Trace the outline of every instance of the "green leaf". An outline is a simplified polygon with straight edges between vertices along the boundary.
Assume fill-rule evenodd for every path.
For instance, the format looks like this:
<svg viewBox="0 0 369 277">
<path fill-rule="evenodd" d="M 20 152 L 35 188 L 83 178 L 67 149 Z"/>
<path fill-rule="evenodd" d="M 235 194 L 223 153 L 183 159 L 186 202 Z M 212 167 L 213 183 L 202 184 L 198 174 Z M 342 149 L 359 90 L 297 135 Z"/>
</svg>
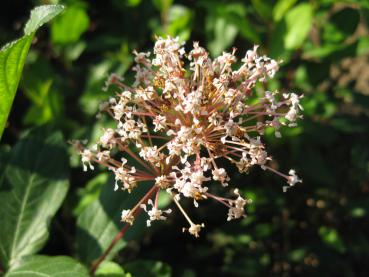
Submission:
<svg viewBox="0 0 369 277">
<path fill-rule="evenodd" d="M 319 234 L 323 242 L 332 248 L 336 250 L 341 253 L 344 253 L 346 249 L 344 243 L 336 229 L 327 227 L 325 226 L 323 226 L 319 228 Z"/>
<path fill-rule="evenodd" d="M 56 44 L 66 44 L 73 43 L 79 40 L 80 36 L 88 29 L 90 20 L 85 10 L 78 6 L 72 6 L 68 7 L 64 13 L 54 21 L 52 22 L 51 29 L 51 34 L 52 42 Z"/>
<path fill-rule="evenodd" d="M 52 94 L 51 89 L 53 83 L 51 79 L 44 82 L 39 82 L 36 90 L 26 89 L 25 92 L 30 99 L 32 100 L 33 104 L 28 110 L 24 118 L 24 122 L 27 124 L 32 124 L 39 125 L 44 124 L 52 120 L 54 116 L 50 99 Z"/>
<path fill-rule="evenodd" d="M 77 193 L 80 197 L 80 201 L 79 199 L 77 206 L 75 207 L 73 212 L 76 216 L 81 214 L 85 208 L 86 208 L 92 203 L 98 199 L 102 187 L 107 183 L 108 179 L 109 178 L 108 173 L 101 173 L 89 181 L 84 188 L 79 189 Z"/>
<path fill-rule="evenodd" d="M 153 3 L 156 8 L 163 14 L 165 14 L 169 9 L 173 2 L 173 0 L 152 0 Z"/>
<path fill-rule="evenodd" d="M 120 230 L 125 225 L 121 221 L 121 213 L 123 209 L 130 209 L 134 207 L 147 190 L 148 187 L 142 184 L 131 193 L 120 191 L 113 192 L 114 182 L 112 178 L 102 189 L 99 200 L 86 207 L 78 218 L 77 225 L 77 253 L 81 261 L 87 264 L 91 263 L 103 253 Z M 112 258 L 116 253 L 126 245 L 126 241 L 130 239 L 135 238 L 142 233 L 144 222 L 141 216 L 135 222 L 128 230 L 120 241 L 115 245 L 108 258 Z"/>
<path fill-rule="evenodd" d="M 123 266 L 126 271 L 132 274 L 132 276 L 159 277 L 168 277 L 172 276 L 172 271 L 169 265 L 159 261 L 141 260 L 136 260 L 136 261 L 128 263 Z"/>
<path fill-rule="evenodd" d="M 260 0 L 251 0 L 251 2 L 254 8 L 259 15 L 264 18 L 268 20 L 272 17 L 272 5 L 266 1 Z"/>
<path fill-rule="evenodd" d="M 66 149 L 62 136 L 59 132 L 48 135 L 50 133 L 44 128 L 40 128 L 29 133 L 20 140 L 13 149 L 8 162 L 5 168 L 3 183 L 0 192 L 0 202 L 2 206 L 0 210 L 0 260 L 3 266 L 7 268 L 19 258 L 22 256 L 35 253 L 43 247 L 49 235 L 48 228 L 50 221 L 60 206 L 68 190 L 68 157 Z"/>
<path fill-rule="evenodd" d="M 227 48 L 232 45 L 238 33 L 244 38 L 254 43 L 259 43 L 260 41 L 259 34 L 257 33 L 252 23 L 248 20 L 246 7 L 241 4 L 236 3 L 228 4 L 222 4 L 218 3 L 216 4 L 208 3 L 207 8 L 209 11 L 208 17 L 206 19 L 206 30 L 209 35 L 208 41 L 208 47 L 212 55 L 216 56 L 218 55 Z"/>
<path fill-rule="evenodd" d="M 0 145 L 0 191 L 1 189 L 1 185 L 3 182 L 5 166 L 8 160 L 10 155 L 11 147 L 7 145 Z"/>
<path fill-rule="evenodd" d="M 169 9 L 168 14 L 168 19 L 167 34 L 168 34 L 174 37 L 178 36 L 182 40 L 186 40 L 189 38 L 191 31 L 190 25 L 192 20 L 192 14 L 191 10 L 181 5 L 174 5 Z"/>
<path fill-rule="evenodd" d="M 44 124 L 48 122 L 56 123 L 62 119 L 63 105 L 63 97 L 59 90 L 61 89 L 61 77 L 56 74 L 52 66 L 47 60 L 31 51 L 27 65 L 27 66 L 24 70 L 22 80 L 20 87 L 25 96 L 29 99 L 32 104 L 28 109 L 23 117 L 23 121 L 25 124 L 38 125 Z"/>
<path fill-rule="evenodd" d="M 329 42 L 334 43 L 337 45 L 342 45 L 338 42 L 344 41 L 354 33 L 357 28 L 360 21 L 360 14 L 358 10 L 353 8 L 345 8 L 336 12 L 329 17 L 329 21 L 324 24 L 323 34 L 322 37 L 325 42 Z"/>
<path fill-rule="evenodd" d="M 214 17 L 209 19 L 208 24 L 214 26 L 214 39 L 210 42 L 209 42 L 208 46 L 212 54 L 215 56 L 219 55 L 224 50 L 232 44 L 238 32 L 237 28 L 232 24 L 228 22 L 223 18 Z"/>
<path fill-rule="evenodd" d="M 38 7 L 32 10 L 30 18 L 25 27 L 24 31 L 25 35 L 21 38 L 6 45 L 0 50 L 0 129 L 0 138 L 1 138 L 15 95 L 29 48 L 36 30 L 63 10 L 63 6 L 57 5 L 47 5 Z"/>
<path fill-rule="evenodd" d="M 273 18 L 276 22 L 282 19 L 282 18 L 289 9 L 295 4 L 297 0 L 279 0 L 274 7 L 273 12 Z"/>
<path fill-rule="evenodd" d="M 114 262 L 109 261 L 105 261 L 103 262 L 102 262 L 98 269 L 97 269 L 95 273 L 95 277 L 131 277 L 132 275 L 128 273 L 126 275 L 122 267 L 118 264 Z"/>
<path fill-rule="evenodd" d="M 55 257 L 36 255 L 38 256 L 29 256 L 22 259 L 13 266 L 10 270 L 4 277 L 68 277 L 88 277 L 89 275 L 87 269 L 81 264 L 77 261 L 70 257 L 64 256 L 55 256 Z"/>
<path fill-rule="evenodd" d="M 286 29 L 287 31 L 284 37 L 284 45 L 286 49 L 296 49 L 300 47 L 303 43 L 307 37 L 310 31 L 312 25 L 313 17 L 313 10 L 310 4 L 306 3 L 297 6 L 288 12 L 285 17 L 286 25 Z"/>
<path fill-rule="evenodd" d="M 43 5 L 45 6 L 41 6 L 37 7 L 31 11 L 30 19 L 29 20 L 26 24 L 24 31 L 25 35 L 28 35 L 33 33 L 44 24 L 48 22 L 63 11 L 64 7 L 61 5 Z"/>
</svg>

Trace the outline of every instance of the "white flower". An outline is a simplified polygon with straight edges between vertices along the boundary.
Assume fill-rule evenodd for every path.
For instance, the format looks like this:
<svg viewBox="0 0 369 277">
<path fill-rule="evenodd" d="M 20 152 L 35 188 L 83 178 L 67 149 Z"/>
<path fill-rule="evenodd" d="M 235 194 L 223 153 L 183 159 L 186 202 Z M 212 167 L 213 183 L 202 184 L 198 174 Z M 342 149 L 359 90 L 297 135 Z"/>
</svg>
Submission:
<svg viewBox="0 0 369 277">
<path fill-rule="evenodd" d="M 164 156 L 162 153 L 160 153 L 156 145 L 152 147 L 143 147 L 139 153 L 140 156 L 145 160 L 152 163 L 157 166 L 159 166 Z"/>
<path fill-rule="evenodd" d="M 223 186 L 227 186 L 228 184 L 224 182 L 231 180 L 230 179 L 227 174 L 227 173 L 224 168 L 217 168 L 213 170 L 212 171 L 213 178 L 215 181 L 219 181 L 221 182 Z"/>
<path fill-rule="evenodd" d="M 144 212 L 147 212 L 149 216 L 149 220 L 147 220 L 147 225 L 148 227 L 151 226 L 151 222 L 157 220 L 164 220 L 168 217 L 164 216 L 164 214 L 169 214 L 173 211 L 170 209 L 166 209 L 168 210 L 163 211 L 154 206 L 154 205 L 151 199 L 148 200 L 148 205 L 150 205 L 153 207 L 149 210 L 145 204 L 141 204 L 140 207 L 146 211 Z"/>
<path fill-rule="evenodd" d="M 183 227 L 183 231 L 189 230 L 188 231 L 189 233 L 197 238 L 199 237 L 199 233 L 201 229 L 205 227 L 204 223 L 203 222 L 200 226 L 200 224 L 195 224 L 191 223 L 190 227 L 188 229 L 184 228 Z"/>
<path fill-rule="evenodd" d="M 99 142 L 101 145 L 102 146 L 106 148 L 111 148 L 113 147 L 115 142 L 114 141 L 114 137 L 115 131 L 113 129 L 109 128 L 105 130 L 102 136 L 100 137 Z"/>
<path fill-rule="evenodd" d="M 285 118 L 291 122 L 295 122 L 298 117 L 299 111 L 304 109 L 302 107 L 299 103 L 300 102 L 300 98 L 297 94 L 293 93 L 289 93 L 291 94 L 284 94 L 284 97 L 289 99 L 290 107 L 290 108 L 286 115 L 285 114 Z"/>
<path fill-rule="evenodd" d="M 84 149 L 82 153 L 81 154 L 81 158 L 83 166 L 83 171 L 87 171 L 88 168 L 87 167 L 86 163 L 88 164 L 90 169 L 93 170 L 94 170 L 94 166 L 91 164 L 91 160 L 92 162 L 94 156 L 92 151 L 88 149 Z"/>
<path fill-rule="evenodd" d="M 170 181 L 168 177 L 164 175 L 162 175 L 155 178 L 155 185 L 156 185 L 162 189 L 165 189 L 169 187 L 170 185 Z"/>
<path fill-rule="evenodd" d="M 301 183 L 302 181 L 303 180 L 299 179 L 295 172 L 295 170 L 291 169 L 289 172 L 289 174 L 288 181 L 287 181 L 290 186 L 294 186 L 297 183 Z"/>
<path fill-rule="evenodd" d="M 235 188 L 234 193 L 238 196 L 236 200 L 234 200 L 230 201 L 231 208 L 230 206 L 228 213 L 227 221 L 231 221 L 229 220 L 240 218 L 245 216 L 244 206 L 249 203 L 251 202 L 247 200 L 246 200 L 240 196 L 238 189 L 236 189 Z"/>
<path fill-rule="evenodd" d="M 98 152 L 97 151 L 96 156 L 99 161 L 108 161 L 110 158 L 110 150 L 106 150 Z"/>
<path fill-rule="evenodd" d="M 134 218 L 134 217 L 131 210 L 129 209 L 125 210 L 123 210 L 122 213 L 121 217 L 121 221 L 125 222 L 131 225 L 133 224 Z"/>
<path fill-rule="evenodd" d="M 120 181 L 123 185 L 122 189 L 127 190 L 130 192 L 136 187 L 137 183 L 135 178 L 132 174 L 136 172 L 136 171 L 135 167 L 132 167 L 131 170 L 129 170 L 124 167 L 124 162 L 121 167 L 115 168 L 111 168 L 113 171 L 115 175 L 115 186 L 114 190 L 117 190 L 118 186 L 118 181 Z"/>
<path fill-rule="evenodd" d="M 153 121 L 154 127 L 155 125 L 154 131 L 157 132 L 166 128 L 166 117 L 161 115 L 157 115 Z"/>
</svg>

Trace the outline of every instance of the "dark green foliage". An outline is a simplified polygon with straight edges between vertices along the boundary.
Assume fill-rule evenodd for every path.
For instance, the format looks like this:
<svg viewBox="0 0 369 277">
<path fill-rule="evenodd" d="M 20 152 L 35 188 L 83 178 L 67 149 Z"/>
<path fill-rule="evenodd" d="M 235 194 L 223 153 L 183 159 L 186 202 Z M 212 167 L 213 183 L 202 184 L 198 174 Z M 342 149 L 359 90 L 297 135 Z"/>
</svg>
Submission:
<svg viewBox="0 0 369 277">
<path fill-rule="evenodd" d="M 49 23 L 49 27 L 39 30 L 27 58 L 18 92 L 11 107 L 23 66 L 36 28 L 61 11 L 56 9 L 47 16 L 35 18 L 25 29 L 25 36 L 0 53 L 0 134 L 12 107 L 0 146 L 0 274 L 7 272 L 7 276 L 88 276 L 88 267 L 100 255 L 123 225 L 119 220 L 122 209 L 130 207 L 137 196 L 114 192 L 111 176 L 100 168 L 91 173 L 83 173 L 76 153 L 71 148 L 68 155 L 65 140 L 80 138 L 92 140 L 112 123 L 105 117 L 95 120 L 99 102 L 114 94 L 114 90 L 105 93 L 101 90 L 109 73 L 125 74 L 125 82 L 132 82 L 132 50 L 151 51 L 155 34 L 177 36 L 188 41 L 187 50 L 195 40 L 210 50 L 213 55 L 236 48 L 240 60 L 248 49 L 259 43 L 261 52 L 284 61 L 276 78 L 259 89 L 290 91 L 304 94 L 304 118 L 295 129 L 282 130 L 283 139 L 276 139 L 271 129 L 266 135 L 267 145 L 276 162 L 275 166 L 285 171 L 293 166 L 304 182 L 286 192 L 282 192 L 283 181 L 277 177 L 257 169 L 243 175 L 233 170 L 230 185 L 236 185 L 254 202 L 248 208 L 248 217 L 242 221 L 226 222 L 226 209 L 214 203 L 200 203 L 200 209 L 194 209 L 190 202 L 187 208 L 196 220 L 209 222 L 198 240 L 181 233 L 186 224 L 179 213 L 174 213 L 168 221 L 154 224 L 149 228 L 144 227 L 144 217 L 116 247 L 108 259 L 95 273 L 99 277 L 139 276 L 366 276 L 369 269 L 369 115 L 369 3 L 364 0 L 335 1 L 331 0 L 313 1 L 279 0 L 271 1 L 224 1 L 121 0 L 99 1 L 74 0 L 56 1 L 24 0 L 20 6 L 17 1 L 6 0 L 1 2 L 0 46 L 22 35 L 19 26 L 24 26 L 31 8 L 49 2 L 63 4 L 68 8 Z"/>
<path fill-rule="evenodd" d="M 36 129 L 25 136 L 13 147 L 3 173 L 0 195 L 0 201 L 2 205 L 0 212 L 1 223 L 0 236 L 0 255 L 1 263 L 6 269 L 15 263 L 19 258 L 23 256 L 35 253 L 43 247 L 49 235 L 48 228 L 51 217 L 53 217 L 63 201 L 68 189 L 68 158 L 66 149 L 60 132 L 53 134 L 44 129 Z"/>
<path fill-rule="evenodd" d="M 62 277 L 66 276 L 75 277 L 87 277 L 89 276 L 88 272 L 83 265 L 79 263 L 75 260 L 70 257 L 65 256 L 47 257 L 49 256 L 34 255 L 36 256 L 31 256 L 21 259 L 4 277 L 34 277 L 38 276 L 49 277 Z"/>
</svg>

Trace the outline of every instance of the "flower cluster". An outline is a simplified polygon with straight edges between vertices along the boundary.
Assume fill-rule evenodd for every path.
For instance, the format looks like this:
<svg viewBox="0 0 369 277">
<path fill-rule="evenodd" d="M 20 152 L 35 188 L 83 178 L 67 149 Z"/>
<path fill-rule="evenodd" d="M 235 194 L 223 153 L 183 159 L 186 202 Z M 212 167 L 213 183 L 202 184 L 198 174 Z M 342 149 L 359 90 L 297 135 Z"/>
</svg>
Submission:
<svg viewBox="0 0 369 277">
<path fill-rule="evenodd" d="M 258 96 L 253 91 L 254 85 L 273 77 L 278 69 L 278 64 L 275 60 L 257 54 L 257 46 L 247 52 L 236 70 L 235 49 L 212 60 L 207 51 L 195 42 L 191 51 L 187 54 L 178 38 L 157 38 L 153 54 L 135 52 L 135 80 L 131 86 L 124 83 L 121 77 L 112 75 L 107 82 L 107 86 L 114 86 L 119 89 L 116 95 L 100 106 L 101 112 L 107 112 L 116 122 L 116 129 L 105 129 L 103 134 L 91 149 L 84 148 L 81 143 L 76 144 L 82 156 L 83 170 L 94 169 L 93 162 L 105 166 L 114 173 L 116 182 L 114 190 L 121 189 L 130 192 L 140 185 L 144 186 L 151 181 L 151 186 L 143 198 L 131 209 L 122 211 L 122 220 L 132 225 L 139 210 L 147 212 L 147 226 L 156 220 L 165 220 L 171 210 L 159 210 L 158 205 L 159 191 L 166 191 L 190 225 L 183 229 L 197 237 L 204 224 L 194 224 L 179 202 L 189 197 L 197 208 L 201 200 L 212 199 L 228 207 L 227 221 L 245 216 L 245 206 L 251 201 L 242 197 L 238 189 L 233 190 L 236 197 L 227 198 L 215 195 L 207 184 L 212 180 L 224 187 L 228 186 L 230 179 L 226 169 L 220 166 L 219 160 L 227 160 L 235 165 L 241 173 L 246 172 L 255 165 L 278 174 L 285 179 L 289 187 L 301 181 L 292 169 L 287 176 L 270 166 L 270 158 L 261 139 L 266 128 L 272 127 L 277 138 L 281 137 L 280 129 L 282 125 L 295 126 L 302 106 L 298 103 L 301 97 L 293 93 L 283 94 L 267 91 Z M 129 160 L 134 161 L 136 166 L 129 165 Z"/>
</svg>

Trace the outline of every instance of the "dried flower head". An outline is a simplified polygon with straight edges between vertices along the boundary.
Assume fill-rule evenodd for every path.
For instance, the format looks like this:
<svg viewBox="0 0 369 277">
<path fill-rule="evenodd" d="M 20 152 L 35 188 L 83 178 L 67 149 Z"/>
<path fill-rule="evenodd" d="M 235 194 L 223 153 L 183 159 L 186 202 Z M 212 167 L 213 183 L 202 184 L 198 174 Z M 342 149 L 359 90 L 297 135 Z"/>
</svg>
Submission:
<svg viewBox="0 0 369 277">
<path fill-rule="evenodd" d="M 114 85 L 119 89 L 116 95 L 100 106 L 101 111 L 109 114 L 116 122 L 116 129 L 105 129 L 103 134 L 92 149 L 85 149 L 81 143 L 77 144 L 85 170 L 94 169 L 92 162 L 105 166 L 114 173 L 116 182 L 114 190 L 121 189 L 130 192 L 144 181 L 151 181 L 152 185 L 144 197 L 131 209 L 122 211 L 122 221 L 132 224 L 139 209 L 145 210 L 148 216 L 147 225 L 156 220 L 165 220 L 171 211 L 157 209 L 159 192 L 164 191 L 169 194 L 190 225 L 188 232 L 197 237 L 204 224 L 194 224 L 179 202 L 186 198 L 191 198 L 195 206 L 199 207 L 199 201 L 211 198 L 228 207 L 228 221 L 246 216 L 244 207 L 251 201 L 242 197 L 238 189 L 234 190 L 236 199 L 213 195 L 207 181 L 213 180 L 225 187 L 230 181 L 226 169 L 218 165 L 220 159 L 225 159 L 236 165 L 241 173 L 246 172 L 254 165 L 273 172 L 284 178 L 290 187 L 301 181 L 291 169 L 288 176 L 269 166 L 271 160 L 261 139 L 267 126 L 274 128 L 276 138 L 281 137 L 280 129 L 281 125 L 295 126 L 302 108 L 299 102 L 301 97 L 293 93 L 283 94 L 267 91 L 258 96 L 253 93 L 253 88 L 257 82 L 263 82 L 273 77 L 278 69 L 278 63 L 274 60 L 257 53 L 257 46 L 247 52 L 238 68 L 234 69 L 236 61 L 235 49 L 212 60 L 207 51 L 195 42 L 191 51 L 186 54 L 182 43 L 176 38 L 162 38 L 158 37 L 154 49 L 154 55 L 134 52 L 136 65 L 132 68 L 136 74 L 132 86 L 123 83 L 123 79 L 113 75 L 108 79 L 107 86 Z M 136 166 L 129 165 L 128 159 L 135 161 Z M 184 65 L 187 58 L 189 66 Z"/>
</svg>

